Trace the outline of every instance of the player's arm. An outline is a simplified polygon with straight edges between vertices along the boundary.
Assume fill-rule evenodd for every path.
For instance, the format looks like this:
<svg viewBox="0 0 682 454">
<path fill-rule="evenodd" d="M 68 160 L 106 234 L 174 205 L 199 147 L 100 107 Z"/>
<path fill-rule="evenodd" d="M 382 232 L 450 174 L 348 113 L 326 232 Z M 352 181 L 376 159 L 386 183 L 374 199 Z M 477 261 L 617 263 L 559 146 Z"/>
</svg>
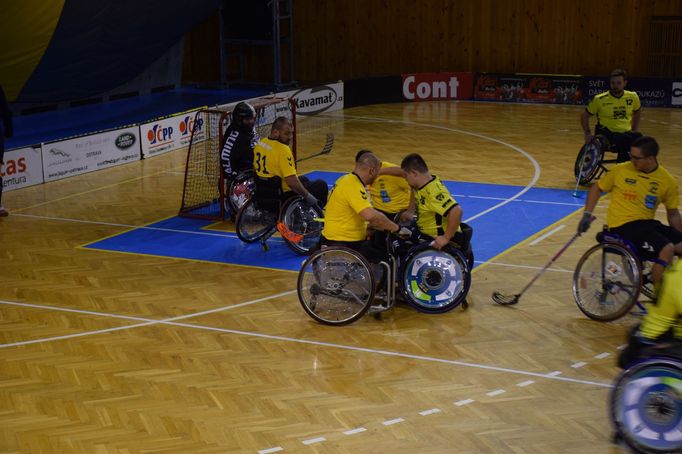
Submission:
<svg viewBox="0 0 682 454">
<path fill-rule="evenodd" d="M 584 143 L 588 143 L 592 140 L 593 136 L 590 127 L 590 117 L 593 115 L 586 109 L 584 109 L 581 115 L 580 120 L 581 125 L 584 135 Z"/>
<path fill-rule="evenodd" d="M 381 230 L 389 232 L 396 233 L 400 230 L 400 227 L 394 222 L 390 220 L 382 213 L 373 208 L 369 207 L 362 210 L 358 213 L 362 219 L 368 222 L 370 227 L 374 228 L 376 230 Z"/>
<path fill-rule="evenodd" d="M 638 131 L 641 117 L 641 109 L 637 109 L 639 110 L 634 111 L 632 115 L 631 126 L 631 130 L 632 132 L 636 132 Z"/>
<path fill-rule="evenodd" d="M 381 167 L 378 173 L 380 175 L 386 175 L 404 178 L 405 174 L 404 170 L 400 167 L 396 166 L 392 166 L 388 167 Z"/>
<path fill-rule="evenodd" d="M 676 229 L 682 233 L 682 217 L 680 214 L 679 209 L 675 208 L 673 209 L 667 209 L 666 213 L 667 213 L 668 224 Z"/>
<path fill-rule="evenodd" d="M 443 235 L 437 236 L 432 243 L 432 247 L 439 250 L 450 242 L 458 230 L 462 219 L 463 210 L 460 205 L 455 205 L 447 212 L 447 225 Z"/>
<path fill-rule="evenodd" d="M 415 191 L 411 189 L 410 192 L 410 198 L 408 206 L 406 210 L 401 213 L 400 220 L 401 222 L 408 223 L 414 219 L 416 215 L 416 202 Z"/>
<path fill-rule="evenodd" d="M 290 175 L 284 178 L 287 185 L 295 192 L 302 197 L 312 205 L 315 202 L 311 201 L 316 198 L 305 188 L 297 176 L 298 175 Z"/>
</svg>

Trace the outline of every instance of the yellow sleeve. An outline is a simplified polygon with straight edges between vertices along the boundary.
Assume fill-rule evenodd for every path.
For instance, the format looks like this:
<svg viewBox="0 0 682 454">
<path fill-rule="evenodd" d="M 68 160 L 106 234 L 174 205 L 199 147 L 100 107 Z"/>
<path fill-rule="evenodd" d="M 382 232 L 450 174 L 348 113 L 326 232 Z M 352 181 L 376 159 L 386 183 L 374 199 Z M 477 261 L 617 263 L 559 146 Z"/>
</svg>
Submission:
<svg viewBox="0 0 682 454">
<path fill-rule="evenodd" d="M 637 93 L 633 91 L 634 95 L 633 108 L 633 112 L 640 110 L 641 106 L 640 99 Z"/>
<path fill-rule="evenodd" d="M 605 192 L 610 192 L 614 185 L 615 179 L 615 175 L 616 171 L 614 167 L 610 171 L 606 171 L 600 178 L 597 182 L 598 187 Z"/>
<path fill-rule="evenodd" d="M 356 213 L 360 213 L 364 209 L 372 207 L 369 199 L 369 195 L 364 187 L 360 189 L 356 186 L 345 186 L 343 189 L 345 193 L 344 197 L 348 202 L 351 207 Z"/>
<path fill-rule="evenodd" d="M 438 214 L 442 215 L 451 208 L 457 204 L 451 196 L 449 192 L 442 184 L 438 183 L 433 194 L 431 194 L 427 201 L 427 206 L 428 210 Z"/>
<path fill-rule="evenodd" d="M 599 111 L 600 105 L 599 99 L 595 95 L 592 99 L 588 104 L 586 108 L 586 109 L 591 115 L 595 115 Z"/>
<path fill-rule="evenodd" d="M 662 201 L 666 209 L 674 209 L 679 208 L 679 191 L 677 183 L 673 177 L 673 182 L 667 192 L 665 197 Z"/>
<path fill-rule="evenodd" d="M 296 170 L 292 152 L 289 147 L 283 147 L 283 151 L 279 161 L 281 177 L 285 178 L 289 176 L 296 175 Z"/>
<path fill-rule="evenodd" d="M 643 336 L 649 339 L 655 339 L 666 332 L 677 322 L 678 318 L 682 313 L 682 269 L 679 265 L 675 264 L 672 269 L 668 269 L 664 274 L 663 281 L 658 293 L 659 295 L 656 304 L 647 306 L 647 313 L 644 318 L 641 325 L 640 330 Z"/>
</svg>

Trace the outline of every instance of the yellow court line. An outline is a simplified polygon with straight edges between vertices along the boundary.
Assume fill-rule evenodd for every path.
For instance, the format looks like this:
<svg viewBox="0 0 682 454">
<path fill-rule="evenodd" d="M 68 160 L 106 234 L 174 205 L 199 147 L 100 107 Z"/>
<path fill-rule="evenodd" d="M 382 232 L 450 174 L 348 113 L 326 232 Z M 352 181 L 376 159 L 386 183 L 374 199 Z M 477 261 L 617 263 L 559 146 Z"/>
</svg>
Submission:
<svg viewBox="0 0 682 454">
<path fill-rule="evenodd" d="M 291 273 L 299 273 L 299 271 L 295 271 L 276 268 L 258 266 L 224 262 L 195 259 L 190 259 L 174 256 L 168 256 L 152 254 L 131 252 L 119 251 L 81 246 L 77 246 L 78 249 L 84 249 L 90 251 L 94 251 L 119 254 L 167 259 L 188 262 L 212 264 L 242 267 L 251 269 L 255 269 L 286 272 Z"/>
<path fill-rule="evenodd" d="M 486 261 L 486 262 L 478 266 L 474 271 L 476 271 L 486 267 L 498 259 L 524 246 L 536 238 L 560 224 L 564 222 L 568 219 L 575 216 L 575 215 L 584 208 L 580 208 L 551 224 L 535 234 L 516 244 Z M 599 198 L 601 199 L 607 195 L 603 195 Z"/>
<path fill-rule="evenodd" d="M 129 179 L 81 192 L 61 197 L 56 199 L 50 200 L 26 207 L 13 209 L 14 212 L 19 212 L 46 205 L 52 203 L 87 194 L 101 190 L 132 182 L 164 173 L 168 172 L 170 170 L 174 170 L 179 168 L 183 168 L 185 164 L 177 166 L 157 172 Z M 49 182 L 43 184 L 57 183 L 56 182 Z M 80 176 L 84 176 L 89 174 L 79 175 Z"/>
</svg>

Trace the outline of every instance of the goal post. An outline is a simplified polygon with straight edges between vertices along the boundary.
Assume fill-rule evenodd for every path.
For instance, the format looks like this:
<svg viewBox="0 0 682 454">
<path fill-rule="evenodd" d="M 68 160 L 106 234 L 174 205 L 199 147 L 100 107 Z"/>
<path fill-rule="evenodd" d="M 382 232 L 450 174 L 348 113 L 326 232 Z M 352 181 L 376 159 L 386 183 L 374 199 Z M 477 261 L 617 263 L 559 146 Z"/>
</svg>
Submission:
<svg viewBox="0 0 682 454">
<path fill-rule="evenodd" d="M 195 124 L 203 127 L 193 129 L 188 149 L 184 178 L 182 200 L 178 216 L 218 220 L 224 220 L 226 216 L 226 189 L 220 161 L 221 147 L 225 132 L 230 122 L 231 110 L 209 109 L 202 109 L 196 112 Z M 290 119 L 295 127 L 291 144 L 292 151 L 296 160 L 296 106 L 294 100 L 272 97 L 267 97 L 249 101 L 256 111 L 256 121 L 255 126 L 258 137 L 268 137 L 272 123 L 277 117 L 284 116 Z"/>
</svg>

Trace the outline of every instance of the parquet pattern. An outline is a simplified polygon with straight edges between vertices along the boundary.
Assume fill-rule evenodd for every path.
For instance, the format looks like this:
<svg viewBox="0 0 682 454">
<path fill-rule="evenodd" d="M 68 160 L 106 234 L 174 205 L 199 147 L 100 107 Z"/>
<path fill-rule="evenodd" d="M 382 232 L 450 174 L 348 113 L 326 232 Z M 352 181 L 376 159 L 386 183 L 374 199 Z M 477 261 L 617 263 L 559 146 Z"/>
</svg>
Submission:
<svg viewBox="0 0 682 454">
<path fill-rule="evenodd" d="M 380 321 L 368 317 L 351 326 L 335 328 L 315 324 L 300 308 L 295 292 L 295 273 L 81 249 L 81 245 L 174 215 L 180 200 L 184 152 L 175 152 L 152 159 L 6 194 L 3 202 L 12 212 L 0 225 L 0 452 L 167 453 L 299 452 L 340 453 L 415 452 L 613 453 L 622 451 L 610 443 L 610 428 L 606 413 L 608 386 L 617 372 L 614 362 L 631 317 L 606 325 L 585 319 L 573 302 L 570 289 L 571 273 L 578 258 L 594 241 L 591 234 L 579 239 L 513 308 L 492 306 L 492 290 L 518 291 L 573 233 L 578 218 L 569 216 L 563 229 L 534 246 L 525 242 L 475 272 L 469 310 L 428 317 L 400 305 Z M 407 152 L 420 151 L 440 178 L 524 186 L 532 180 L 535 168 L 526 153 L 538 162 L 538 186 L 573 188 L 572 165 L 580 143 L 579 108 L 446 102 L 358 107 L 299 125 L 299 156 L 314 152 L 330 129 L 337 137 L 332 155 L 301 162 L 301 170 L 349 171 L 356 150 L 367 147 L 395 163 Z M 682 156 L 676 148 L 682 125 L 682 111 L 649 109 L 644 112 L 642 129 L 662 142 L 661 162 L 676 175 L 682 175 Z"/>
</svg>

